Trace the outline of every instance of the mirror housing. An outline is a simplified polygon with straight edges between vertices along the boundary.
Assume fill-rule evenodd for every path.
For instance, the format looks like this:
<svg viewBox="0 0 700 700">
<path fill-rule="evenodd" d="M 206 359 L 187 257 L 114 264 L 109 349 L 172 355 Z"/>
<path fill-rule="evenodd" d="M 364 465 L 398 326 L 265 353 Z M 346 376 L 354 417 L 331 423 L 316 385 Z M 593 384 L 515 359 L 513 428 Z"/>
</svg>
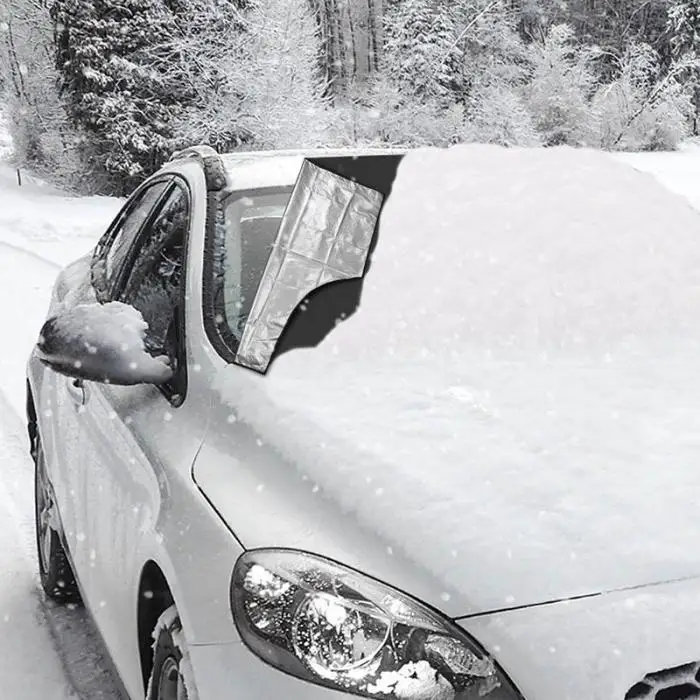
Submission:
<svg viewBox="0 0 700 700">
<path fill-rule="evenodd" d="M 174 376 L 167 357 L 152 357 L 145 348 L 144 339 L 148 326 L 136 309 L 120 302 L 110 302 L 106 304 L 84 304 L 69 308 L 48 319 L 42 327 L 39 340 L 35 347 L 35 356 L 44 364 L 59 373 L 73 378 L 123 386 L 142 384 L 164 384 Z"/>
</svg>

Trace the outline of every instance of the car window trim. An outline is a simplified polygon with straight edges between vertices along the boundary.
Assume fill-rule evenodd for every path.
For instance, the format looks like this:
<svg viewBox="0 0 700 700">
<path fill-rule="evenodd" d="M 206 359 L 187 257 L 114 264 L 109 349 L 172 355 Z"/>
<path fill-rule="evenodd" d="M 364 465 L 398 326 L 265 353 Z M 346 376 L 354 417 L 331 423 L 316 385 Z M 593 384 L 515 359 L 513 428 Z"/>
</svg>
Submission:
<svg viewBox="0 0 700 700">
<path fill-rule="evenodd" d="M 179 175 L 170 175 L 168 185 L 135 237 L 125 257 L 114 287 L 113 301 L 122 301 L 128 279 L 125 273 L 128 266 L 133 260 L 141 242 L 144 237 L 144 230 L 159 216 L 172 193 L 179 187 L 184 191 L 187 197 L 188 211 L 188 224 L 183 247 L 183 266 L 179 293 L 180 309 L 177 320 L 177 340 L 176 355 L 178 362 L 178 384 L 182 383 L 182 391 L 178 394 L 168 389 L 167 385 L 155 385 L 158 389 L 171 404 L 176 408 L 182 405 L 186 398 L 188 384 L 186 334 L 186 294 L 189 246 L 190 242 L 190 228 L 193 217 L 193 196 L 192 189 L 186 179 Z"/>
<path fill-rule="evenodd" d="M 220 222 L 224 225 L 224 209 L 232 202 L 249 197 L 291 193 L 295 184 L 287 185 L 228 190 L 218 193 L 211 193 L 208 199 L 208 207 L 205 237 L 202 289 L 202 306 L 205 334 L 214 349 L 228 364 L 235 364 L 238 341 L 225 320 L 221 323 L 217 323 L 217 318 L 226 319 L 225 307 L 222 294 L 223 274 L 217 276 L 215 268 L 217 261 L 223 258 L 224 241 L 219 239 L 217 228 Z"/>
</svg>

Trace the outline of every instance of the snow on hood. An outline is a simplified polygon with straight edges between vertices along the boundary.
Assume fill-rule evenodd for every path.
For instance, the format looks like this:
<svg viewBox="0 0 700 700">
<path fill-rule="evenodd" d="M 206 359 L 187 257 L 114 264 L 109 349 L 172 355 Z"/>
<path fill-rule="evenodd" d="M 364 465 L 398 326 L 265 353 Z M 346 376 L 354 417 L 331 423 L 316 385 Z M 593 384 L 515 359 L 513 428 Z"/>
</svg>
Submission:
<svg viewBox="0 0 700 700">
<path fill-rule="evenodd" d="M 295 351 L 277 359 L 265 378 L 230 367 L 222 386 L 223 395 L 266 441 L 278 446 L 329 497 L 454 588 L 492 609 L 700 574 L 700 559 L 695 552 L 700 530 L 694 496 L 700 488 L 700 322 L 700 218 L 688 205 L 645 176 L 599 153 L 562 149 L 532 150 L 471 146 L 411 153 L 404 160 L 381 218 L 378 241 L 358 312 L 336 328 L 318 348 Z"/>
</svg>

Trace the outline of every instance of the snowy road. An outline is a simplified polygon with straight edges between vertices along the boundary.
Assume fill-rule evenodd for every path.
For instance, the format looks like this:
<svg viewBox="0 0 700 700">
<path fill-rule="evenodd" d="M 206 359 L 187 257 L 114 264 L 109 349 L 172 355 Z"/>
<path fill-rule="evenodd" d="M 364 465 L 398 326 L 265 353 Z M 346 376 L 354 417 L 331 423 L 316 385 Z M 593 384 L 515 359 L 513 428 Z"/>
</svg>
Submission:
<svg viewBox="0 0 700 700">
<path fill-rule="evenodd" d="M 33 499 L 33 466 L 28 455 L 24 424 L 24 366 L 44 317 L 53 281 L 60 267 L 87 252 L 118 209 L 119 201 L 107 198 L 70 198 L 25 176 L 23 187 L 18 187 L 14 170 L 0 163 L 0 325 L 3 347 L 0 353 L 0 574 L 0 694 L 3 700 L 25 700 L 82 698 L 88 700 L 113 700 L 120 697 L 94 630 L 84 610 L 62 610 L 46 603 L 39 591 L 34 554 Z M 636 154 L 617 156 L 635 167 L 652 173 L 666 186 L 684 196 L 700 210 L 700 146 L 693 145 L 675 154 Z"/>
<path fill-rule="evenodd" d="M 0 524 L 2 556 L 2 572 L 0 576 L 0 617 L 4 626 L 0 639 L 0 675 L 3 687 L 3 695 L 8 698 L 54 698 L 58 700 L 76 697 L 67 680 L 60 658 L 56 653 L 47 620 L 48 614 L 41 601 L 37 587 L 34 562 L 30 555 L 32 527 L 28 516 L 31 512 L 31 493 L 28 489 L 27 474 L 31 468 L 26 456 L 26 447 L 20 431 L 21 424 L 11 407 L 0 397 L 0 410 L 3 418 L 0 430 L 0 461 L 3 466 L 3 479 L 0 483 Z"/>
<path fill-rule="evenodd" d="M 77 200 L 65 198 L 47 188 L 28 182 L 20 190 L 11 169 L 0 166 L 0 328 L 4 329 L 0 366 L 0 515 L 0 683 L 2 700 L 50 700 L 78 699 L 113 700 L 120 697 L 95 633 L 84 610 L 63 610 L 45 602 L 39 588 L 34 555 L 33 494 L 33 466 L 28 454 L 24 418 L 25 383 L 24 366 L 46 312 L 51 286 L 60 267 L 85 251 L 116 210 L 118 203 L 111 200 L 89 200 L 87 209 Z"/>
</svg>

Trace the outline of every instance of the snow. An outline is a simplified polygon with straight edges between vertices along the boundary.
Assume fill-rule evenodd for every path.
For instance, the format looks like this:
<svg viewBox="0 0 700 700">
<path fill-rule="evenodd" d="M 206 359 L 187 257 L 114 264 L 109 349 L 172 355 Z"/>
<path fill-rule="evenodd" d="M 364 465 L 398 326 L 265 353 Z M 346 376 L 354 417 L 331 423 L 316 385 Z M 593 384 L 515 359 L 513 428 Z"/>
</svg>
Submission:
<svg viewBox="0 0 700 700">
<path fill-rule="evenodd" d="M 139 311 L 129 305 L 119 302 L 104 303 L 80 304 L 72 307 L 61 308 L 57 316 L 52 317 L 42 329 L 43 336 L 39 345 L 40 352 L 56 367 L 66 367 L 84 372 L 86 377 L 100 381 L 102 377 L 116 384 L 130 385 L 147 382 L 163 383 L 173 376 L 166 357 L 152 357 L 145 349 L 145 339 L 148 326 Z"/>
<path fill-rule="evenodd" d="M 90 251 L 113 217 L 117 214 L 123 203 L 118 198 L 100 197 L 70 197 L 22 170 L 22 186 L 18 187 L 15 169 L 0 164 L 0 183 L 3 205 L 0 209 L 0 228 L 4 244 L 11 244 L 47 259 L 54 266 L 65 266 Z"/>
<path fill-rule="evenodd" d="M 0 676 L 2 680 L 3 696 L 9 698 L 51 698 L 55 700 L 67 700 L 75 697 L 67 681 L 59 659 L 54 652 L 50 637 L 45 628 L 44 615 L 37 594 L 33 560 L 28 556 L 27 539 L 28 511 L 19 510 L 29 499 L 14 492 L 21 477 L 17 472 L 17 465 L 26 466 L 26 445 L 6 429 L 8 419 L 5 406 L 1 404 L 3 418 L 0 428 L 0 462 L 3 466 L 3 479 L 0 483 L 0 529 L 2 540 L 2 565 L 0 569 Z M 27 685 L 31 678 L 31 696 L 27 694 Z"/>
<path fill-rule="evenodd" d="M 700 217 L 682 198 L 605 154 L 564 148 L 528 151 L 464 145 L 445 152 L 427 151 L 410 155 L 403 163 L 380 222 L 380 234 L 358 313 L 335 329 L 319 348 L 291 352 L 274 361 L 265 379 L 228 371 L 221 392 L 268 444 L 276 445 L 327 496 L 441 579 L 473 604 L 475 612 L 699 574 L 695 545 L 700 535 L 692 493 L 699 489 L 697 421 L 700 391 Z"/>
<path fill-rule="evenodd" d="M 415 662 L 410 662 L 406 664 L 396 672 L 383 672 L 375 685 L 368 686 L 369 693 L 386 694 L 393 693 L 398 700 L 452 700 L 455 696 L 455 692 L 450 683 L 441 676 L 437 672 L 426 660 Z"/>
<path fill-rule="evenodd" d="M 700 142 L 695 141 L 683 144 L 677 152 L 619 153 L 615 155 L 616 159 L 641 171 L 652 174 L 659 182 L 672 191 L 684 196 L 696 209 L 700 209 L 700 188 L 698 184 L 697 162 L 700 157 Z"/>
<path fill-rule="evenodd" d="M 181 657 L 179 669 L 187 696 L 187 700 L 198 700 L 198 694 L 191 660 L 188 648 L 181 629 L 177 628 L 172 631 L 172 637 L 174 646 L 180 651 Z"/>
<path fill-rule="evenodd" d="M 12 141 L 10 136 L 6 117 L 0 108 L 0 161 L 8 159 L 12 153 Z M 0 29 L 3 27 L 0 24 Z"/>
<path fill-rule="evenodd" d="M 177 610 L 175 606 L 171 606 L 162 613 L 157 622 L 152 635 L 153 642 L 152 647 L 155 652 L 160 635 L 166 632 L 170 634 L 173 645 L 180 653 L 179 671 L 186 691 L 188 700 L 197 700 L 198 696 L 194 679 L 194 675 L 188 648 L 181 629 Z M 149 678 L 146 696 L 151 697 L 153 678 Z"/>
<path fill-rule="evenodd" d="M 604 154 L 563 148 L 531 151 L 482 146 L 470 146 L 410 155 L 402 164 L 394 190 L 383 211 L 379 241 L 363 293 L 363 308 L 346 324 L 342 324 L 327 345 L 325 357 L 337 346 L 339 363 L 360 357 L 424 355 L 428 351 L 441 358 L 467 346 L 490 351 L 587 349 L 594 345 L 605 348 L 631 334 L 677 333 L 684 337 L 693 332 L 700 279 L 697 214 L 647 177 L 613 162 Z"/>
<path fill-rule="evenodd" d="M 545 547 L 560 546 L 562 568 L 579 561 L 624 532 L 632 549 L 674 530 L 678 540 L 652 552 L 671 566 L 684 561 L 686 546 L 696 543 L 696 516 L 687 494 L 698 488 L 687 462 L 697 454 L 694 356 L 690 345 L 653 333 L 646 323 L 670 306 L 677 314 L 665 327 L 682 329 L 686 306 L 677 286 L 690 281 L 680 275 L 656 307 L 638 309 L 623 325 L 648 331 L 639 341 L 606 357 L 605 346 L 551 351 L 549 358 L 539 355 L 535 337 L 527 354 L 520 346 L 505 347 L 492 361 L 476 342 L 466 363 L 452 371 L 451 345 L 424 335 L 448 321 L 404 314 L 408 328 L 391 327 L 398 343 L 379 360 L 355 360 L 355 370 L 344 359 L 362 350 L 350 331 L 364 327 L 359 315 L 336 329 L 323 349 L 293 352 L 277 360 L 263 382 L 241 371 L 250 394 L 244 417 L 256 423 L 264 440 L 283 445 L 282 432 L 289 425 L 286 448 L 321 490 L 344 491 L 344 505 L 387 528 L 386 502 L 398 493 L 419 503 L 422 491 L 427 523 L 437 522 L 450 502 L 435 499 L 435 470 L 445 469 L 459 430 L 467 445 L 459 457 L 472 474 L 455 469 L 455 478 L 469 479 L 468 501 L 498 534 L 527 521 L 528 530 L 475 556 L 500 562 L 507 575 L 495 594 L 513 603 L 522 566 L 535 566 L 537 547 L 525 547 L 526 536 Z M 115 198 L 71 198 L 23 172 L 23 187 L 18 187 L 14 168 L 0 164 L 0 328 L 13 329 L 0 354 L 0 630 L 0 681 L 6 698 L 116 700 L 119 696 L 85 611 L 54 608 L 39 594 L 33 545 L 32 472 L 23 424 L 25 363 L 48 311 L 51 286 L 60 267 L 88 252 L 122 203 Z M 698 221 L 678 200 L 653 188 L 651 178 L 599 165 L 606 174 L 567 173 L 568 178 L 591 176 L 578 209 L 581 225 L 594 213 L 588 210 L 613 176 L 631 189 L 619 206 L 624 221 L 602 221 L 598 236 L 624 233 L 623 241 L 632 246 L 631 233 L 663 239 L 658 255 L 687 273 L 692 264 L 679 255 L 684 233 L 675 226 L 687 216 L 694 231 Z M 525 221 L 568 225 L 564 203 L 555 199 L 560 177 L 546 180 L 547 197 L 532 186 L 496 201 L 493 197 L 524 176 L 520 166 L 509 172 L 476 172 L 473 166 L 468 190 L 459 181 L 449 185 L 480 213 L 468 219 L 483 226 L 493 212 L 512 210 L 512 231 L 525 232 Z M 621 154 L 615 159 L 648 171 L 700 209 L 700 147 L 690 144 L 677 154 Z M 436 551 L 433 564 L 462 560 L 464 542 L 454 533 L 432 529 L 424 537 Z M 347 451 L 339 433 L 348 441 L 388 410 L 398 410 L 394 430 L 385 436 L 375 427 Z M 476 327 L 501 337 L 508 297 L 503 295 L 492 325 L 484 314 Z M 483 272 L 467 257 L 462 283 L 485 295 Z M 601 327 L 608 342 L 620 333 L 608 317 L 592 327 L 573 315 L 592 341 Z M 311 425 L 337 436 L 325 446 L 331 470 L 315 437 L 311 446 L 303 433 Z M 521 280 L 517 298 L 548 303 L 545 289 Z M 612 274 L 600 278 L 594 301 L 602 305 L 618 271 L 600 262 Z M 299 384 L 309 396 L 305 415 L 289 415 L 294 393 Z M 403 358 L 409 342 L 434 353 L 409 367 Z M 621 516 L 587 529 L 587 523 L 616 509 L 633 523 L 625 528 Z M 615 202 L 603 197 L 592 209 L 617 212 Z M 533 167 L 524 184 L 542 183 L 546 174 Z M 546 338 L 557 340 L 557 325 L 545 315 Z M 440 216 L 448 200 L 445 187 L 433 205 Z M 502 263 L 492 265 L 504 283 L 512 281 Z M 655 342 L 671 351 L 662 357 L 649 352 Z M 640 252 L 631 259 L 641 266 L 655 261 Z M 408 441 L 387 455 L 397 433 Z M 563 279 L 565 291 L 576 292 L 575 280 Z M 317 374 L 330 384 L 326 391 L 311 375 Z M 326 402 L 327 415 L 312 408 L 317 402 Z M 368 330 L 380 339 L 382 332 L 367 320 Z M 347 419 L 352 411 L 362 420 L 357 426 Z M 524 484 L 528 484 L 528 498 L 517 500 Z M 662 290 L 664 277 L 659 269 L 655 284 Z M 592 468 L 591 456 L 609 466 Z M 9 143 L 0 127 L 0 149 Z M 484 251 L 498 240 L 484 237 Z M 624 297 L 610 311 L 619 315 Z M 624 391 L 613 391 L 624 375 Z M 391 272 L 391 255 L 381 264 Z M 421 548 L 416 530 L 413 548 Z M 469 236 L 480 227 L 463 228 Z M 438 228 L 433 215 L 429 230 Z"/>
<path fill-rule="evenodd" d="M 47 313 L 53 281 L 61 267 L 90 249 L 122 203 L 114 198 L 70 198 L 23 171 L 22 187 L 18 187 L 15 170 L 1 162 L 8 153 L 11 141 L 0 124 L 0 328 L 12 330 L 2 335 L 3 345 L 0 355 L 0 535 L 0 681 L 3 698 L 27 700 L 117 700 L 122 698 L 105 658 L 105 652 L 85 610 L 60 608 L 47 602 L 39 590 L 34 539 L 33 508 L 33 465 L 29 456 L 24 419 L 25 365 Z"/>
</svg>

